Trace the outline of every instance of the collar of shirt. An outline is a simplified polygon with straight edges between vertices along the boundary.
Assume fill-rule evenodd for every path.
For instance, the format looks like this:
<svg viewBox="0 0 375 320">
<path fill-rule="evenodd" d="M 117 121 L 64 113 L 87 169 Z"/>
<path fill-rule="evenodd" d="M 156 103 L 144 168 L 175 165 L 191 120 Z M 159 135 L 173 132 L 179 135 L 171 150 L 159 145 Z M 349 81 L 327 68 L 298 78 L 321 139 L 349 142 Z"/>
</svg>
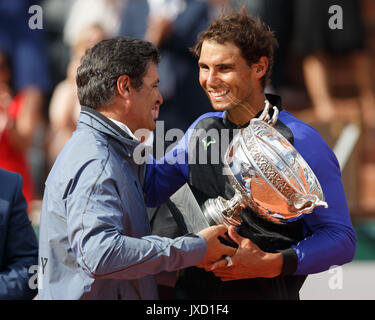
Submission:
<svg viewBox="0 0 375 320">
<path fill-rule="evenodd" d="M 114 123 L 124 131 L 131 137 L 135 140 L 138 141 L 139 141 L 127 126 L 123 123 L 119 121 L 115 120 L 111 118 L 107 118 L 110 120 Z"/>
</svg>

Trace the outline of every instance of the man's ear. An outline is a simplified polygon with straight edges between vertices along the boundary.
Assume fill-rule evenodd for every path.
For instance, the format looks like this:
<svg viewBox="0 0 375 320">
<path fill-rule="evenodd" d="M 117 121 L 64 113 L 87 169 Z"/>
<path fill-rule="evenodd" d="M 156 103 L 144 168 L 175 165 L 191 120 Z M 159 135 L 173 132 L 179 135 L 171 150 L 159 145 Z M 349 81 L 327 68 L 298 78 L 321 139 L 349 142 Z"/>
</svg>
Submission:
<svg viewBox="0 0 375 320">
<path fill-rule="evenodd" d="M 117 90 L 119 95 L 123 97 L 127 97 L 128 96 L 130 92 L 130 88 L 131 84 L 130 83 L 130 79 L 128 75 L 121 75 L 117 80 Z"/>
<path fill-rule="evenodd" d="M 269 61 L 267 57 L 263 56 L 259 59 L 259 61 L 258 62 L 253 64 L 254 68 L 255 68 L 256 76 L 258 79 L 262 78 L 267 71 L 269 65 Z"/>
</svg>

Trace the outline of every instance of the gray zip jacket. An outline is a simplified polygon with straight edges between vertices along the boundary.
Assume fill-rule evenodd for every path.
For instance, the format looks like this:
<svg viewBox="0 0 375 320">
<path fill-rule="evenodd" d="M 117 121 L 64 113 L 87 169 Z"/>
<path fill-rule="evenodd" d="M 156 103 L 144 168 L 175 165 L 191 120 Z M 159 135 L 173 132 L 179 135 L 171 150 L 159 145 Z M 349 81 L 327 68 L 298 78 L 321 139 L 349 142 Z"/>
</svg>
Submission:
<svg viewBox="0 0 375 320">
<path fill-rule="evenodd" d="M 86 107 L 82 107 L 77 129 L 58 157 L 46 181 L 40 224 L 39 247 L 38 299 L 157 299 L 157 286 L 154 274 L 164 271 L 171 271 L 198 264 L 204 259 L 207 244 L 201 235 L 191 234 L 174 239 L 151 236 L 141 183 L 144 175 L 144 167 L 136 164 L 133 160 L 133 150 L 139 143 L 131 138 L 121 129 L 98 112 Z"/>
</svg>

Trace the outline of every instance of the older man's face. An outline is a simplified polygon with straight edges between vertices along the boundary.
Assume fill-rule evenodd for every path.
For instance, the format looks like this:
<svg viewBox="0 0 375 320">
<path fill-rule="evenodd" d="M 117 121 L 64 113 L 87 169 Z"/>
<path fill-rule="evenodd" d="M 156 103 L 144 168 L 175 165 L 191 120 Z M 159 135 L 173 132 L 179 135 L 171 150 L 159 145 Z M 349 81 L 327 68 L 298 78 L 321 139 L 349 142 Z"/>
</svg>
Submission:
<svg viewBox="0 0 375 320">
<path fill-rule="evenodd" d="M 154 130 L 156 126 L 155 121 L 157 117 L 158 111 L 163 101 L 161 94 L 158 88 L 159 78 L 156 66 L 154 63 L 151 63 L 142 81 L 143 83 L 141 87 L 138 91 L 134 89 L 131 99 L 132 99 L 132 105 L 131 118 L 128 125 L 133 132 L 139 129 L 143 129 Z"/>
</svg>

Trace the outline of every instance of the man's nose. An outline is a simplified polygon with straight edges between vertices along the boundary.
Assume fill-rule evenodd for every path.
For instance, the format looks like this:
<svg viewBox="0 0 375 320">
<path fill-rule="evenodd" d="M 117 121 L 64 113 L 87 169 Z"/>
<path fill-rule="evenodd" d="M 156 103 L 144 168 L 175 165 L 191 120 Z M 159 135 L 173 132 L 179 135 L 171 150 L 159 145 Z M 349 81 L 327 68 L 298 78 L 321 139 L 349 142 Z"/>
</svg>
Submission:
<svg viewBox="0 0 375 320">
<path fill-rule="evenodd" d="M 156 103 L 160 105 L 163 103 L 163 99 L 162 95 L 158 89 L 158 94 Z"/>
<path fill-rule="evenodd" d="M 220 79 L 216 71 L 213 70 L 209 72 L 207 76 L 206 84 L 208 87 L 212 87 L 221 83 Z"/>
</svg>

